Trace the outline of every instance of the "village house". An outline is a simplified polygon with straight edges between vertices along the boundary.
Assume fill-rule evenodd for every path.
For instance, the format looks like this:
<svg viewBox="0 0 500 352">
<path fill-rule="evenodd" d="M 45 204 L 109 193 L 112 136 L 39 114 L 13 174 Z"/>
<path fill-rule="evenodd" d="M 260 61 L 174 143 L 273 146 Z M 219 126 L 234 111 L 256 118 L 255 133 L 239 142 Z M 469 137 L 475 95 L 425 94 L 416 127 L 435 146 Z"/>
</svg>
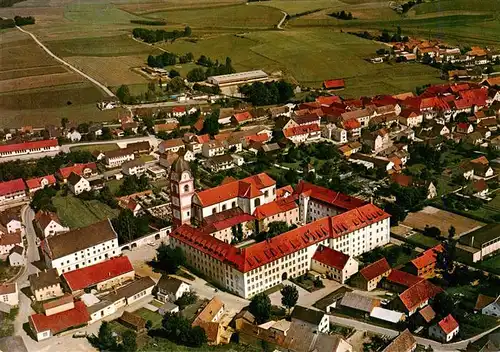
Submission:
<svg viewBox="0 0 500 352">
<path fill-rule="evenodd" d="M 228 154 L 222 154 L 224 155 L 219 155 L 212 157 L 205 162 L 204 165 L 205 166 L 213 172 L 218 172 L 234 168 L 236 166 L 234 162 L 234 160 L 232 156 Z"/>
<path fill-rule="evenodd" d="M 429 300 L 435 297 L 435 296 L 443 291 L 441 288 L 433 284 L 427 280 L 421 280 L 404 291 L 394 300 L 390 304 L 393 309 L 405 313 L 408 317 L 416 313 L 418 309 L 425 307 L 429 302 Z"/>
<path fill-rule="evenodd" d="M 18 266 L 22 266 L 26 265 L 26 262 L 25 251 L 24 247 L 17 245 L 15 245 L 11 250 L 8 256 L 9 265 L 12 267 Z"/>
<path fill-rule="evenodd" d="M 361 139 L 363 144 L 367 146 L 371 149 L 373 153 L 377 153 L 386 148 L 390 146 L 391 140 L 390 140 L 388 131 L 385 129 L 381 129 L 371 132 L 363 133 Z"/>
<path fill-rule="evenodd" d="M 68 272 L 66 272 L 61 275 L 66 286 L 73 295 L 86 289 L 94 289 L 98 291 L 105 291 L 120 286 L 126 282 L 134 280 L 135 274 L 134 269 L 127 256 L 122 256 L 109 259 L 105 261 Z"/>
<path fill-rule="evenodd" d="M 373 263 L 368 265 L 359 271 L 359 273 L 355 280 L 357 286 L 367 291 L 373 291 L 382 280 L 382 279 L 388 276 L 392 270 L 389 264 L 385 258 L 383 258 Z"/>
<path fill-rule="evenodd" d="M 217 345 L 221 343 L 222 336 L 224 329 L 221 324 L 220 320 L 224 312 L 225 306 L 223 302 L 215 295 L 208 303 L 193 321 L 192 326 L 200 326 L 206 332 L 207 336 L 208 344 Z"/>
<path fill-rule="evenodd" d="M 287 128 L 283 130 L 284 137 L 288 139 L 297 145 L 299 144 L 317 141 L 321 138 L 321 130 L 319 126 L 315 124 L 308 124 L 310 125 L 305 125 Z"/>
<path fill-rule="evenodd" d="M 354 141 L 341 146 L 340 148 L 339 146 L 339 152 L 345 156 L 347 158 L 351 156 L 352 154 L 360 152 L 362 148 L 362 144 L 360 142 Z"/>
<path fill-rule="evenodd" d="M 19 208 L 10 208 L 0 213 L 0 234 L 23 232 L 24 228 L 23 224 L 19 215 Z"/>
<path fill-rule="evenodd" d="M 26 142 L 15 144 L 5 144 L 0 146 L 0 158 L 3 158 L 17 156 L 31 154 L 43 153 L 50 152 L 58 152 L 60 147 L 59 147 L 57 139 L 48 139 L 50 140 L 45 140 Z"/>
<path fill-rule="evenodd" d="M 495 299 L 494 297 L 489 303 L 484 305 L 484 307 L 482 307 L 481 312 L 482 314 L 494 317 L 500 317 L 500 295 Z"/>
<path fill-rule="evenodd" d="M 181 298 L 185 293 L 189 293 L 191 290 L 191 285 L 183 281 L 176 278 L 165 275 L 162 275 L 156 286 L 157 288 L 157 296 L 160 301 L 165 302 L 174 302 Z"/>
<path fill-rule="evenodd" d="M 451 314 L 448 315 L 437 323 L 438 324 L 432 325 L 429 329 L 429 336 L 438 340 L 445 343 L 449 342 L 458 334 L 459 330 L 459 324 Z"/>
<path fill-rule="evenodd" d="M 319 273 L 324 274 L 336 281 L 342 284 L 353 275 L 358 272 L 358 263 L 354 258 L 343 253 L 327 247 L 319 246 L 312 258 L 311 265 L 311 269 Z"/>
<path fill-rule="evenodd" d="M 323 333 L 328 333 L 330 329 L 329 322 L 329 316 L 318 310 L 308 308 L 298 305 L 293 308 L 291 315 L 291 319 L 292 323 L 297 322 L 305 323 L 309 325 L 316 331 Z"/>
<path fill-rule="evenodd" d="M 91 190 L 90 182 L 85 178 L 81 176 L 74 173 L 72 173 L 68 178 L 68 182 L 67 182 L 69 190 L 73 193 L 73 194 L 78 195 L 84 192 L 87 192 Z"/>
<path fill-rule="evenodd" d="M 202 155 L 207 158 L 210 158 L 215 156 L 222 155 L 225 153 L 225 148 L 222 142 L 217 140 L 212 140 L 208 142 L 207 142 L 202 145 Z"/>
<path fill-rule="evenodd" d="M 56 234 L 45 239 L 41 245 L 45 262 L 48 268 L 56 268 L 60 274 L 81 268 L 101 262 L 113 257 L 120 255 L 120 250 L 118 246 L 118 240 L 117 235 L 112 226 L 110 220 L 104 220 L 86 227 L 74 229 L 68 232 Z"/>
<path fill-rule="evenodd" d="M 36 232 L 40 234 L 43 239 L 50 236 L 61 232 L 65 232 L 69 231 L 69 227 L 63 226 L 61 221 L 56 213 L 48 211 L 40 210 L 35 214 L 34 223 Z"/>
<path fill-rule="evenodd" d="M 175 138 L 177 139 L 171 139 L 163 141 L 158 146 L 160 154 L 171 152 L 177 153 L 180 149 L 184 149 L 185 147 L 184 141 L 180 138 Z"/>
<path fill-rule="evenodd" d="M 148 154 L 151 150 L 151 146 L 149 142 L 147 141 L 143 141 L 141 142 L 127 143 L 126 148 L 127 149 L 132 151 L 136 154 L 138 155 L 143 154 Z"/>
<path fill-rule="evenodd" d="M 363 312 L 366 316 L 371 314 L 375 308 L 380 307 L 381 303 L 380 299 L 369 296 L 362 295 L 354 292 L 348 291 L 350 292 L 346 292 L 340 301 L 340 307 L 347 310 L 359 312 Z"/>
<path fill-rule="evenodd" d="M 23 243 L 22 236 L 20 231 L 15 231 L 17 232 L 7 233 L 1 233 L 0 236 L 0 258 L 4 260 L 7 259 L 8 256 L 14 247 L 19 246 L 23 247 Z"/>
<path fill-rule="evenodd" d="M 124 163 L 135 159 L 135 154 L 133 150 L 128 148 L 123 148 L 125 149 L 120 149 L 108 151 L 104 153 L 104 163 L 107 168 L 113 168 L 121 166 Z"/>
<path fill-rule="evenodd" d="M 18 284 L 16 283 L 0 283 L 0 302 L 11 307 L 17 307 L 19 304 L 19 295 Z"/>
<path fill-rule="evenodd" d="M 357 152 L 351 155 L 348 160 L 350 162 L 361 165 L 368 169 L 372 169 L 372 168 L 384 170 L 385 172 L 389 172 L 393 169 L 395 165 L 393 161 L 389 160 L 388 158 L 380 157 L 375 157 L 365 154 Z"/>
<path fill-rule="evenodd" d="M 26 187 L 23 179 L 19 178 L 14 180 L 4 182 L 0 182 L 0 205 L 20 200 L 24 199 L 27 195 L 26 191 Z"/>
<path fill-rule="evenodd" d="M 136 159 L 122 164 L 122 173 L 125 175 L 130 176 L 134 175 L 139 176 L 145 173 L 146 171 L 146 165 L 144 161 L 140 159 Z"/>
<path fill-rule="evenodd" d="M 77 163 L 71 166 L 61 168 L 57 171 L 56 176 L 58 178 L 63 182 L 66 183 L 69 176 L 74 173 L 85 178 L 89 178 L 98 174 L 97 165 L 93 161 L 89 163 Z"/>
<path fill-rule="evenodd" d="M 43 187 L 51 186 L 55 185 L 56 181 L 54 175 L 46 175 L 46 176 L 35 178 L 33 178 L 26 180 L 26 185 L 30 194 L 32 194 L 38 190 L 45 188 Z"/>
<path fill-rule="evenodd" d="M 190 133 L 186 133 L 183 138 L 183 139 L 188 150 L 192 151 L 194 154 L 198 154 L 202 153 L 202 148 L 204 143 L 206 143 L 210 141 L 210 135 L 206 134 L 202 135 L 197 135 Z"/>
<path fill-rule="evenodd" d="M 82 136 L 80 132 L 75 129 L 70 129 L 66 134 L 66 139 L 67 139 L 72 142 L 77 142 L 81 140 Z"/>
<path fill-rule="evenodd" d="M 333 140 L 339 143 L 347 143 L 348 139 L 347 138 L 347 132 L 345 129 L 338 127 L 334 124 L 332 123 L 328 123 L 330 124 L 325 125 L 322 130 L 322 135 L 324 138 Z"/>
<path fill-rule="evenodd" d="M 417 344 L 416 340 L 409 330 L 407 328 L 397 336 L 387 347 L 382 350 L 382 352 L 412 352 L 416 350 Z"/>
<path fill-rule="evenodd" d="M 64 295 L 61 284 L 61 280 L 59 275 L 56 269 L 50 269 L 42 271 L 29 275 L 28 279 L 30 284 L 30 288 L 33 295 L 36 301 L 43 301 L 63 296 Z"/>
<path fill-rule="evenodd" d="M 416 258 L 410 261 L 409 272 L 417 276 L 424 278 L 433 278 L 435 275 L 435 271 L 437 252 L 443 252 L 444 248 L 440 243 L 438 245 L 423 252 Z"/>
</svg>

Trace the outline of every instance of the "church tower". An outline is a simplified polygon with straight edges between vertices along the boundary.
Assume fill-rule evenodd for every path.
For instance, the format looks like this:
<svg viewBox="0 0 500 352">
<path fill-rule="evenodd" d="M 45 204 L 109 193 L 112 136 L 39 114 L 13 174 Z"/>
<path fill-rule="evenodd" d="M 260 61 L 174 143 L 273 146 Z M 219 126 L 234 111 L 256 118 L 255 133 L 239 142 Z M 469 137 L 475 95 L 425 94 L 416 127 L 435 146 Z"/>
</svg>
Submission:
<svg viewBox="0 0 500 352">
<path fill-rule="evenodd" d="M 170 192 L 173 226 L 173 230 L 185 223 L 190 223 L 192 198 L 195 192 L 194 185 L 194 179 L 191 172 L 189 164 L 185 159 L 183 155 L 180 155 L 174 162 L 171 167 L 169 178 L 170 182 Z"/>
</svg>

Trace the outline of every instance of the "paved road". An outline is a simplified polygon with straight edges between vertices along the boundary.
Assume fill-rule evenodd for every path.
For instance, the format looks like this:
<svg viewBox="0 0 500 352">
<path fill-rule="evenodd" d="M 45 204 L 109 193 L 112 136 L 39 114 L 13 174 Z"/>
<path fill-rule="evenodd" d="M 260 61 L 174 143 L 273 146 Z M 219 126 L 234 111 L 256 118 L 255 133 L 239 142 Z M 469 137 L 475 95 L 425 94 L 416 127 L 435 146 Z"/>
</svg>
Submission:
<svg viewBox="0 0 500 352">
<path fill-rule="evenodd" d="M 24 288 L 29 287 L 28 276 L 39 271 L 34 265 L 30 263 L 40 260 L 38 249 L 36 245 L 36 234 L 33 225 L 34 212 L 27 204 L 21 211 L 22 221 L 25 227 L 25 234 L 27 241 L 27 265 L 17 281 L 20 292 L 19 301 L 19 312 L 14 323 L 14 330 L 16 335 L 20 335 L 26 343 L 31 339 L 24 331 L 22 325 L 28 321 L 28 316 L 32 314 L 31 301 L 21 290 Z"/>
<path fill-rule="evenodd" d="M 115 97 L 114 93 L 110 91 L 107 87 L 88 75 L 84 73 L 61 58 L 57 56 L 48 49 L 45 45 L 40 42 L 36 36 L 20 27 L 16 26 L 16 28 L 22 32 L 27 34 L 31 36 L 36 43 L 48 54 L 56 60 L 63 64 L 90 81 L 96 85 L 104 91 L 107 95 L 111 97 Z"/>
</svg>

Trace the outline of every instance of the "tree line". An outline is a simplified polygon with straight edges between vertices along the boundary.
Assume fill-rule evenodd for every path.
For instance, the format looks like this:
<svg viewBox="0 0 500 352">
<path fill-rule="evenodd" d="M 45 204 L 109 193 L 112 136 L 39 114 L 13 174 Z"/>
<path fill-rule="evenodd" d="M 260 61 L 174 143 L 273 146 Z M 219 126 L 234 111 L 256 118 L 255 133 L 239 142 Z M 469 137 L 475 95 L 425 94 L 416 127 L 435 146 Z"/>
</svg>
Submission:
<svg viewBox="0 0 500 352">
<path fill-rule="evenodd" d="M 186 26 L 183 31 L 177 30 L 170 31 L 162 30 L 153 30 L 142 28 L 134 28 L 132 32 L 134 38 L 138 38 L 142 40 L 147 43 L 153 43 L 165 41 L 174 41 L 179 38 L 184 37 L 190 36 L 193 32 L 189 26 Z"/>
<path fill-rule="evenodd" d="M 350 20 L 354 19 L 354 18 L 351 12 L 347 12 L 343 10 L 342 11 L 334 12 L 329 14 L 329 16 L 339 19 L 344 20 Z"/>
<path fill-rule="evenodd" d="M 137 24 L 155 26 L 162 26 L 167 24 L 167 22 L 162 20 L 131 20 L 130 23 Z"/>
<path fill-rule="evenodd" d="M 214 61 L 208 57 L 202 54 L 196 63 L 201 66 L 207 67 L 206 71 L 201 67 L 189 71 L 186 77 L 190 82 L 197 82 L 204 81 L 207 77 L 212 76 L 228 74 L 234 73 L 236 72 L 232 65 L 232 60 L 228 57 L 226 57 L 225 63 L 221 63 L 217 60 Z"/>
<path fill-rule="evenodd" d="M 280 81 L 266 82 L 257 82 L 240 87 L 240 92 L 245 95 L 248 100 L 255 106 L 270 105 L 284 103 L 294 96 L 293 86 L 289 83 L 281 80 Z"/>
<path fill-rule="evenodd" d="M 184 54 L 186 55 L 179 56 L 173 53 L 165 52 L 157 56 L 149 55 L 147 61 L 148 66 L 153 67 L 160 68 L 177 64 L 178 62 L 182 64 L 185 63 L 191 62 L 195 59 L 191 52 Z"/>
<path fill-rule="evenodd" d="M 0 18 L 0 29 L 13 28 L 16 26 L 22 26 L 26 25 L 35 24 L 35 18 L 31 16 L 24 17 L 20 16 L 15 16 L 14 19 L 4 18 Z"/>
</svg>

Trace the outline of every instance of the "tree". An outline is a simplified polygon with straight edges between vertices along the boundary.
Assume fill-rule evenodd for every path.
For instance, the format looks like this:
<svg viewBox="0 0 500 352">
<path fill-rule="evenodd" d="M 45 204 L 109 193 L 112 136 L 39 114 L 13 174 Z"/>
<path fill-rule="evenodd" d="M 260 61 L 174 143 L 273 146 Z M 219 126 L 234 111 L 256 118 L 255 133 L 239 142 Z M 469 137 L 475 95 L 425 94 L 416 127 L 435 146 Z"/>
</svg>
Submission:
<svg viewBox="0 0 500 352">
<path fill-rule="evenodd" d="M 122 350 L 125 352 L 136 352 L 138 348 L 137 343 L 137 333 L 131 330 L 126 330 L 122 335 Z"/>
<path fill-rule="evenodd" d="M 268 232 L 268 237 L 270 238 L 288 231 L 290 229 L 289 228 L 288 224 L 284 221 L 274 221 L 268 224 L 268 229 L 267 234 Z"/>
<path fill-rule="evenodd" d="M 253 296 L 249 305 L 249 312 L 253 314 L 258 324 L 261 324 L 265 322 L 269 319 L 271 311 L 271 302 L 268 296 L 263 292 Z"/>
<path fill-rule="evenodd" d="M 194 347 L 200 347 L 207 342 L 207 338 L 205 330 L 199 326 L 196 326 L 191 328 L 191 330 L 189 334 L 189 346 Z"/>
<path fill-rule="evenodd" d="M 452 225 L 450 225 L 450 227 L 448 231 L 448 237 L 449 239 L 453 239 L 456 233 L 456 230 L 454 226 Z"/>
<path fill-rule="evenodd" d="M 119 242 L 124 243 L 131 242 L 129 241 L 133 240 L 136 233 L 136 228 L 137 230 L 136 224 L 135 217 L 130 209 L 123 209 L 119 214 L 117 218 L 113 219 L 113 227 L 117 233 L 119 238 Z"/>
<path fill-rule="evenodd" d="M 282 305 L 286 307 L 289 312 L 291 308 L 295 306 L 298 300 L 299 296 L 299 295 L 298 291 L 296 287 L 291 285 L 285 285 L 281 290 L 280 292 L 282 296 L 281 301 Z"/>
<path fill-rule="evenodd" d="M 169 72 L 169 77 L 172 78 L 179 77 L 180 75 L 180 74 L 177 70 L 171 69 Z"/>
<path fill-rule="evenodd" d="M 65 117 L 61 119 L 61 126 L 64 128 L 66 128 L 67 123 L 68 125 L 69 119 Z"/>
<path fill-rule="evenodd" d="M 131 95 L 129 87 L 126 85 L 121 85 L 118 89 L 116 93 L 116 95 L 120 100 L 121 102 L 125 103 L 129 103 L 131 99 Z"/>
<path fill-rule="evenodd" d="M 198 67 L 191 70 L 187 73 L 186 78 L 191 82 L 198 82 L 203 81 L 206 79 L 206 75 L 205 71 L 201 68 Z"/>
<path fill-rule="evenodd" d="M 207 134 L 211 134 L 209 135 L 213 136 L 219 133 L 219 122 L 218 124 L 219 110 L 215 109 L 204 121 L 202 132 L 202 133 Z"/>
<path fill-rule="evenodd" d="M 177 93 L 183 90 L 185 86 L 184 79 L 178 75 L 170 80 L 167 86 L 168 90 L 172 92 Z"/>
<path fill-rule="evenodd" d="M 193 291 L 189 292 L 185 292 L 175 303 L 176 304 L 182 309 L 185 307 L 194 303 L 197 301 L 198 297 L 195 292 L 191 292 Z"/>
<path fill-rule="evenodd" d="M 103 321 L 99 329 L 98 336 L 98 343 L 101 350 L 111 350 L 116 348 L 116 340 L 113 334 L 111 327 L 108 322 L 104 321 Z"/>
<path fill-rule="evenodd" d="M 188 26 L 187 25 L 184 29 L 184 36 L 191 36 L 192 32 L 191 28 Z"/>
<path fill-rule="evenodd" d="M 153 322 L 151 320 L 147 320 L 145 326 L 147 330 L 150 330 L 152 327 L 153 326 Z"/>
<path fill-rule="evenodd" d="M 159 265 L 161 269 L 165 270 L 167 273 L 172 274 L 176 272 L 180 266 L 185 265 L 186 259 L 182 250 L 180 247 L 171 248 L 171 247 L 162 242 L 156 251 L 157 253 L 156 260 Z"/>
</svg>

